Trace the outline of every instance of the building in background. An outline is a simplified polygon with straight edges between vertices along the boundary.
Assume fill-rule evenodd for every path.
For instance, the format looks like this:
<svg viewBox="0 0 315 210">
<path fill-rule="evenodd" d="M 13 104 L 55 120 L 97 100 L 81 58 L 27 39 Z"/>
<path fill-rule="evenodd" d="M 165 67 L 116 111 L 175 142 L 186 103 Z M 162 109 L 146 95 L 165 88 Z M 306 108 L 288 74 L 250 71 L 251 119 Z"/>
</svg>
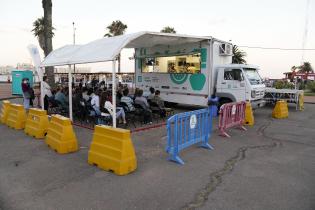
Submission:
<svg viewBox="0 0 315 210">
<path fill-rule="evenodd" d="M 0 74 L 5 75 L 10 75 L 11 74 L 11 70 L 15 67 L 8 65 L 6 66 L 0 66 Z"/>
</svg>

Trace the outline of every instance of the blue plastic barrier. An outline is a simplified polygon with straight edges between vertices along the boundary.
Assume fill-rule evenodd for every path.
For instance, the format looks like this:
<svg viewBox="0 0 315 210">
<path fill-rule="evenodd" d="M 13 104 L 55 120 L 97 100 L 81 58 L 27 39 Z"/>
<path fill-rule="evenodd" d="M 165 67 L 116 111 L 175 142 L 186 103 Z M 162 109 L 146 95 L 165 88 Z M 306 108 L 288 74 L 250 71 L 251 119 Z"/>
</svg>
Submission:
<svg viewBox="0 0 315 210">
<path fill-rule="evenodd" d="M 179 156 L 179 152 L 184 149 L 194 144 L 200 143 L 200 146 L 209 149 L 214 149 L 208 142 L 211 135 L 212 129 L 212 112 L 210 108 L 206 108 L 198 110 L 189 112 L 181 113 L 174 115 L 168 119 L 167 124 L 167 141 L 166 152 L 169 153 L 169 160 L 174 161 L 180 164 L 184 164 L 184 162 Z"/>
</svg>

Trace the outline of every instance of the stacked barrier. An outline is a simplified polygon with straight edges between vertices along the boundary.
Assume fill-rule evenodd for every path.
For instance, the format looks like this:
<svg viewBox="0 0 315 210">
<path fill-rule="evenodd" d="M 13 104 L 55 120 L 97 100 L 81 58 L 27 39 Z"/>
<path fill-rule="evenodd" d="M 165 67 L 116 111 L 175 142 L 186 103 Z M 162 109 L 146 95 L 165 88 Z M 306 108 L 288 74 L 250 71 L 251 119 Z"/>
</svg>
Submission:
<svg viewBox="0 0 315 210">
<path fill-rule="evenodd" d="M 61 154 L 63 154 L 77 151 L 78 149 L 78 145 L 77 141 L 70 119 L 62 116 L 60 115 L 52 115 L 48 128 L 46 137 L 45 142 L 47 145 L 57 152 Z"/>
<path fill-rule="evenodd" d="M 88 163 L 92 165 L 96 165 L 100 168 L 107 171 L 112 171 L 118 175 L 125 175 L 133 171 L 137 168 L 137 162 L 133 145 L 131 139 L 130 134 L 130 130 L 128 130 L 101 125 L 96 125 L 95 128 L 93 138 L 88 155 Z"/>
<path fill-rule="evenodd" d="M 6 122 L 6 124 L 10 127 L 18 130 L 23 129 L 24 129 L 26 120 L 26 113 L 24 108 L 23 105 L 17 104 L 10 104 L 9 110 Z"/>
<path fill-rule="evenodd" d="M 184 164 L 184 162 L 179 156 L 179 152 L 184 149 L 196 143 L 200 143 L 200 146 L 209 149 L 214 149 L 208 142 L 211 134 L 212 128 L 212 113 L 211 109 L 207 108 L 199 110 L 177 114 L 169 118 L 167 122 L 167 141 L 166 152 L 169 153 L 169 160 L 175 161 L 175 162 L 180 164 Z"/>
<path fill-rule="evenodd" d="M 245 124 L 248 125 L 253 126 L 254 124 L 254 117 L 252 107 L 250 102 L 246 102 L 245 117 Z"/>
<path fill-rule="evenodd" d="M 277 101 L 277 102 L 274 109 L 273 108 L 272 117 L 275 118 L 280 119 L 284 118 L 288 118 L 288 106 L 286 101 L 280 100 L 281 101 Z"/>
<path fill-rule="evenodd" d="M 245 121 L 245 114 L 246 104 L 243 100 L 243 102 L 239 102 L 227 103 L 221 106 L 220 110 L 219 123 L 219 127 L 220 135 L 226 137 L 231 137 L 229 136 L 231 135 L 227 134 L 226 129 L 233 127 L 237 127 L 243 130 L 247 130 L 246 129 L 243 125 Z"/>
<path fill-rule="evenodd" d="M 28 135 L 32 136 L 39 139 L 42 138 L 44 138 L 47 132 L 48 126 L 48 122 L 49 124 L 47 112 L 48 111 L 34 108 L 30 108 L 28 114 L 25 126 L 24 132 Z"/>
<path fill-rule="evenodd" d="M 0 117 L 0 122 L 4 124 L 6 124 L 7 119 L 9 111 L 10 106 L 10 102 L 8 100 L 4 100 L 3 102 L 2 100 L 2 107 Z"/>
</svg>

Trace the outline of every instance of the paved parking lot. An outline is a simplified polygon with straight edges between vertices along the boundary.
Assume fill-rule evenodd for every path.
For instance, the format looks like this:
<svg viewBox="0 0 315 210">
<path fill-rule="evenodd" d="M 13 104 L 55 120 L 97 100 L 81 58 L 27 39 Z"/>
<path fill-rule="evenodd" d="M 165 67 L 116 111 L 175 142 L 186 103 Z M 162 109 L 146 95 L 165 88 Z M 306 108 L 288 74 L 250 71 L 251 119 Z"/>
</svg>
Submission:
<svg viewBox="0 0 315 210">
<path fill-rule="evenodd" d="M 315 209 L 315 105 L 306 105 L 305 111 L 299 113 L 291 107 L 288 119 L 278 120 L 271 118 L 271 108 L 256 109 L 255 116 L 256 124 L 245 131 L 233 129 L 229 132 L 232 137 L 228 139 L 220 137 L 215 129 L 210 140 L 215 149 L 211 151 L 194 146 L 182 152 L 181 156 L 185 162 L 183 166 L 167 161 L 167 155 L 164 151 L 166 140 L 166 131 L 165 127 L 134 133 L 132 137 L 138 161 L 138 169 L 133 173 L 126 176 L 117 176 L 87 164 L 87 155 L 93 131 L 75 127 L 75 131 L 80 145 L 80 150 L 74 154 L 60 155 L 49 149 L 42 140 L 36 140 L 27 136 L 23 132 L 11 129 L 0 124 L 0 209 L 241 209 Z M 217 123 L 215 119 L 214 128 Z"/>
</svg>

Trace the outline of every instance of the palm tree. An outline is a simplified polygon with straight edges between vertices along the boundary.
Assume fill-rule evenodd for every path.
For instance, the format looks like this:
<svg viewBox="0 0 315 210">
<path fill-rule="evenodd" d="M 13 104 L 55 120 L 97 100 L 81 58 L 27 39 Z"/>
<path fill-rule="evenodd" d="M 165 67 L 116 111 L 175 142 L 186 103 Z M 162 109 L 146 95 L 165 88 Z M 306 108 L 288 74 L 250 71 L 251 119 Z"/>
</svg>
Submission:
<svg viewBox="0 0 315 210">
<path fill-rule="evenodd" d="M 172 33 L 176 34 L 176 32 L 174 28 L 169 26 L 167 26 L 163 28 L 160 32 L 165 33 Z"/>
<path fill-rule="evenodd" d="M 299 68 L 299 72 L 308 74 L 309 73 L 315 72 L 314 71 L 312 67 L 310 62 L 304 62 L 301 66 L 297 67 Z"/>
<path fill-rule="evenodd" d="M 299 67 L 293 66 L 292 65 L 291 69 L 292 72 L 296 72 L 294 71 Z"/>
<path fill-rule="evenodd" d="M 42 50 L 45 52 L 45 47 L 44 30 L 44 18 L 42 17 L 40 18 L 39 18 L 33 22 L 33 26 L 34 28 L 30 31 L 32 31 L 35 37 L 37 37 L 39 44 Z M 52 38 L 54 36 L 54 32 L 52 31 L 51 30 L 51 34 Z M 53 28 L 52 26 L 52 30 L 55 30 L 54 26 Z"/>
<path fill-rule="evenodd" d="M 246 64 L 246 60 L 243 58 L 247 55 L 246 52 L 245 52 L 241 50 L 235 45 L 233 45 L 233 49 L 232 50 L 233 54 L 232 59 L 232 63 L 239 64 Z"/>
<path fill-rule="evenodd" d="M 115 20 L 117 21 L 114 21 L 106 28 L 110 31 L 103 36 L 106 37 L 111 37 L 115 36 L 122 35 L 124 34 L 127 28 L 127 25 L 126 25 L 119 20 Z M 118 73 L 120 73 L 120 65 L 121 55 L 119 54 L 117 58 L 118 62 Z"/>
<path fill-rule="evenodd" d="M 43 49 L 45 57 L 46 56 L 53 50 L 52 41 L 52 39 L 54 35 L 53 31 L 54 29 L 52 26 L 52 1 L 50 0 L 42 0 L 42 5 L 44 12 L 44 16 L 34 21 L 33 23 L 34 29 L 33 27 L 32 31 L 34 34 L 34 36 L 38 38 L 39 44 L 42 49 Z M 49 79 L 49 84 L 53 86 L 55 82 L 54 73 L 54 67 L 47 67 L 46 66 L 45 71 L 46 74 Z"/>
</svg>

